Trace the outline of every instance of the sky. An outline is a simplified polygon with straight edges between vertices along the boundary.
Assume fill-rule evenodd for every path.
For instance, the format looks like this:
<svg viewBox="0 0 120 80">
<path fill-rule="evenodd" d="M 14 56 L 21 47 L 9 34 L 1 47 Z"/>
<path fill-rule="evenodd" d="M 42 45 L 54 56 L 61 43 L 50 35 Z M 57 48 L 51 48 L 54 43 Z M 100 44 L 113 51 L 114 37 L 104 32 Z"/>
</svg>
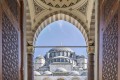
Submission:
<svg viewBox="0 0 120 80">
<path fill-rule="evenodd" d="M 62 46 L 60 45 L 65 46 L 86 46 L 86 43 L 84 38 L 82 34 L 78 28 L 72 24 L 66 21 L 62 20 L 57 20 L 59 21 L 56 21 L 46 26 L 40 33 L 37 39 L 35 46 Z M 40 55 L 44 55 L 52 48 L 35 48 L 34 57 L 35 58 Z M 85 55 L 83 56 L 87 57 L 87 52 L 86 48 L 70 48 L 74 51 L 75 51 L 76 54 L 81 55 Z"/>
</svg>

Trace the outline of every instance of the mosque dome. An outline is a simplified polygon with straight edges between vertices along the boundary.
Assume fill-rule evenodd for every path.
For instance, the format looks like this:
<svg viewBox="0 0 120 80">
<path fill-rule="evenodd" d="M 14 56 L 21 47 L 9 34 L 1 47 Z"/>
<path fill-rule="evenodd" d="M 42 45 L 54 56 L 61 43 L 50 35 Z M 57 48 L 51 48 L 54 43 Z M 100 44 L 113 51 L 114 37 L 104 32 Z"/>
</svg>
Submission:
<svg viewBox="0 0 120 80">
<path fill-rule="evenodd" d="M 59 68 L 57 68 L 55 72 L 65 72 L 63 73 L 67 72 L 67 70 L 61 67 Z"/>
<path fill-rule="evenodd" d="M 39 55 L 35 58 L 38 59 L 43 59 L 45 58 L 41 55 Z"/>
<path fill-rule="evenodd" d="M 72 49 L 65 47 L 62 47 L 58 48 L 54 48 L 49 50 L 45 56 L 48 61 L 45 61 L 49 63 L 46 65 L 50 65 L 49 64 L 58 62 L 61 63 L 66 63 L 64 62 L 69 63 L 74 62 L 75 57 L 75 53 Z"/>
<path fill-rule="evenodd" d="M 80 75 L 78 71 L 72 71 L 71 70 L 70 75 L 75 76 L 76 76 Z"/>
<path fill-rule="evenodd" d="M 52 72 L 48 71 L 46 71 L 45 70 L 44 75 L 52 75 Z"/>
<path fill-rule="evenodd" d="M 39 64 L 40 67 L 44 66 L 45 62 L 45 58 L 43 56 L 39 55 L 40 56 L 36 57 L 36 63 L 40 63 Z"/>
<path fill-rule="evenodd" d="M 69 48 L 64 47 L 62 48 L 54 48 L 50 50 L 49 51 L 49 52 L 58 51 L 66 51 L 67 53 L 67 51 L 71 52 L 75 52 L 73 50 Z"/>
<path fill-rule="evenodd" d="M 34 76 L 40 76 L 41 75 L 38 71 L 34 71 Z"/>
</svg>

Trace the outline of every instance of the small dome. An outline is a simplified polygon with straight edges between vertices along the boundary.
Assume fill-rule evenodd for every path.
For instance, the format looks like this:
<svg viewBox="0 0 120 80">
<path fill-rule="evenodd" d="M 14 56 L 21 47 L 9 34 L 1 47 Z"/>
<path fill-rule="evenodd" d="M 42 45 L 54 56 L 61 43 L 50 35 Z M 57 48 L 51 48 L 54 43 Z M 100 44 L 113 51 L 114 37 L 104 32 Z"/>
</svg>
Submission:
<svg viewBox="0 0 120 80">
<path fill-rule="evenodd" d="M 87 72 L 82 72 L 80 76 L 87 76 Z"/>
<path fill-rule="evenodd" d="M 41 56 L 36 57 L 35 62 L 36 63 L 38 63 L 40 67 L 44 66 L 45 62 L 45 58 L 44 57 L 40 55 Z"/>
<path fill-rule="evenodd" d="M 40 76 L 41 75 L 38 71 L 34 71 L 34 76 Z"/>
<path fill-rule="evenodd" d="M 67 70 L 61 67 L 59 68 L 57 68 L 55 72 L 67 72 Z"/>
<path fill-rule="evenodd" d="M 45 58 L 41 55 L 39 55 L 35 58 L 38 59 L 43 59 Z"/>
<path fill-rule="evenodd" d="M 46 71 L 45 70 L 44 75 L 52 75 L 52 72 L 48 71 Z"/>
<path fill-rule="evenodd" d="M 80 75 L 78 71 L 72 71 L 71 70 L 70 75 L 75 76 L 76 76 Z"/>
</svg>

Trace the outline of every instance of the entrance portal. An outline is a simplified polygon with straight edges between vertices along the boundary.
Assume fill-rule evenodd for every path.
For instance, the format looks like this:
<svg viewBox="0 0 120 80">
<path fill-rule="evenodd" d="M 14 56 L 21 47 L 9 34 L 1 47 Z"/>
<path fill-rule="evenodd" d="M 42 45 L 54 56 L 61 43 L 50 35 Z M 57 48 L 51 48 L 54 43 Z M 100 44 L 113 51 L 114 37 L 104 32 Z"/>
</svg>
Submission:
<svg viewBox="0 0 120 80">
<path fill-rule="evenodd" d="M 58 21 L 56 21 L 47 26 L 40 34 L 40 36 L 38 36 L 38 38 L 36 42 L 34 57 L 34 70 L 35 74 L 34 78 L 36 79 L 36 76 L 38 80 L 38 75 L 40 80 L 41 79 L 47 76 L 51 77 L 52 79 L 56 79 L 60 76 L 61 77 L 63 77 L 67 79 L 72 79 L 72 76 L 76 76 L 80 78 L 82 80 L 86 80 L 87 78 L 87 54 L 86 43 L 84 38 L 81 32 L 73 25 L 66 21 L 60 20 Z M 40 74 L 37 75 L 36 72 Z M 60 80 L 62 79 L 63 80 L 63 78 L 60 78 Z"/>
</svg>

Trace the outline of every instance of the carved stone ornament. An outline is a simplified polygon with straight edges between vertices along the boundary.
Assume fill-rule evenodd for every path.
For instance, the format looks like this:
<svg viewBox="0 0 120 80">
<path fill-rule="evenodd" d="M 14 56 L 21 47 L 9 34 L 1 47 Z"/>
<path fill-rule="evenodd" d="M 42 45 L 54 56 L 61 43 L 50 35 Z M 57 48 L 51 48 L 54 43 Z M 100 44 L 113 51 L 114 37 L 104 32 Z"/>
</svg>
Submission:
<svg viewBox="0 0 120 80">
<path fill-rule="evenodd" d="M 82 0 L 40 0 L 47 5 L 52 6 L 50 7 L 60 8 L 64 8 L 72 6 L 76 4 Z"/>
<path fill-rule="evenodd" d="M 87 1 L 84 5 L 77 9 L 79 11 L 85 15 L 86 15 L 86 11 L 88 2 Z"/>
<path fill-rule="evenodd" d="M 18 74 L 19 66 L 18 68 L 19 63 L 19 59 L 18 55 L 19 57 L 18 44 L 19 46 L 18 37 L 18 33 L 17 31 L 8 18 L 4 12 L 2 15 L 2 79 L 5 80 L 19 80 L 19 72 Z"/>
<path fill-rule="evenodd" d="M 40 8 L 40 5 L 39 5 L 34 1 L 35 14 L 36 15 L 44 10 L 41 6 Z"/>
<path fill-rule="evenodd" d="M 115 14 L 115 15 L 107 27 L 103 34 L 103 57 L 102 61 L 103 65 L 102 71 L 103 75 L 102 73 L 102 79 L 105 80 L 118 80 L 118 14 Z"/>
</svg>

